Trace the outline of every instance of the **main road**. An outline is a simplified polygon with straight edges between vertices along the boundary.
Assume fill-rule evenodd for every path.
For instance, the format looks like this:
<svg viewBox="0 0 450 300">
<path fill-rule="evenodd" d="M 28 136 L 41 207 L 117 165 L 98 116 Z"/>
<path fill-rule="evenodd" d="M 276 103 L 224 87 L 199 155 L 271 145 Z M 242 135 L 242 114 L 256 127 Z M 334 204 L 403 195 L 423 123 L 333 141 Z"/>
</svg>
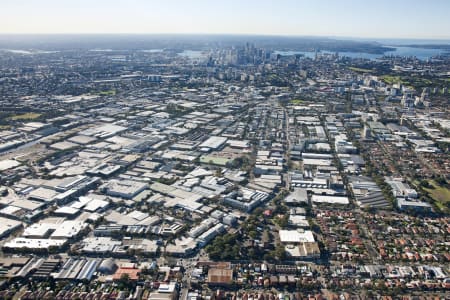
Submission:
<svg viewBox="0 0 450 300">
<path fill-rule="evenodd" d="M 286 147 L 284 155 L 284 160 L 286 165 L 288 166 L 288 164 L 290 157 L 290 151 L 291 147 L 290 142 L 290 138 L 289 131 L 290 133 L 289 124 L 289 115 L 286 109 L 286 108 L 283 107 L 284 116 L 285 142 Z M 287 171 L 284 175 L 285 188 L 288 190 L 290 189 L 290 185 L 289 174 Z"/>
</svg>

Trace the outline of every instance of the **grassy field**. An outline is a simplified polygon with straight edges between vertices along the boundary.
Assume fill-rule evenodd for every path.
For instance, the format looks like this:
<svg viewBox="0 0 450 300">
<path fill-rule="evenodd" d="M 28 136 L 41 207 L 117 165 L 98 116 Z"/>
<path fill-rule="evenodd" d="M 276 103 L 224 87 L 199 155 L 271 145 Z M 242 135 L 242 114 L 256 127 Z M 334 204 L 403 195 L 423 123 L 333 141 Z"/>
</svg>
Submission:
<svg viewBox="0 0 450 300">
<path fill-rule="evenodd" d="M 290 101 L 291 104 L 298 105 L 303 103 L 304 101 L 300 99 L 294 99 Z"/>
<path fill-rule="evenodd" d="M 373 70 L 369 69 L 360 68 L 356 67 L 349 67 L 348 69 L 356 72 L 367 73 L 373 72 Z"/>
<path fill-rule="evenodd" d="M 429 86 L 437 83 L 425 78 L 416 77 L 412 77 L 410 81 L 410 83 L 411 85 L 419 87 L 424 86 Z"/>
<path fill-rule="evenodd" d="M 111 90 L 107 91 L 103 91 L 98 94 L 101 96 L 113 96 L 117 93 L 116 92 L 115 90 Z"/>
<path fill-rule="evenodd" d="M 450 201 L 450 190 L 444 187 L 439 186 L 436 182 L 432 181 L 429 181 L 430 185 L 431 185 L 435 188 L 425 188 L 423 189 L 429 193 L 429 194 L 435 201 L 436 206 L 442 211 L 444 212 L 448 212 L 449 211 L 448 204 Z"/>
<path fill-rule="evenodd" d="M 381 75 L 381 80 L 388 84 L 392 85 L 393 84 L 399 83 L 406 86 L 412 87 L 418 89 L 425 87 L 437 86 L 441 86 L 442 84 L 446 84 L 441 80 L 436 79 L 434 80 L 430 80 L 430 79 L 417 76 L 412 76 L 406 77 L 402 76 L 384 75 L 382 77 Z"/>
<path fill-rule="evenodd" d="M 116 95 L 116 90 L 110 89 L 112 90 L 99 91 L 95 91 L 93 90 L 88 94 L 92 95 L 107 96 L 112 96 Z"/>
<path fill-rule="evenodd" d="M 116 95 L 116 91 L 114 90 L 109 90 L 107 91 L 102 91 L 98 93 L 98 95 L 103 96 L 112 96 Z"/>
<path fill-rule="evenodd" d="M 384 82 L 391 85 L 396 83 L 405 84 L 406 82 L 402 80 L 400 76 L 384 75 L 380 77 Z"/>
<path fill-rule="evenodd" d="M 8 118 L 10 120 L 16 121 L 29 120 L 34 120 L 40 117 L 43 114 L 38 113 L 34 113 L 30 112 L 31 113 L 26 113 L 22 114 L 14 115 Z"/>
</svg>

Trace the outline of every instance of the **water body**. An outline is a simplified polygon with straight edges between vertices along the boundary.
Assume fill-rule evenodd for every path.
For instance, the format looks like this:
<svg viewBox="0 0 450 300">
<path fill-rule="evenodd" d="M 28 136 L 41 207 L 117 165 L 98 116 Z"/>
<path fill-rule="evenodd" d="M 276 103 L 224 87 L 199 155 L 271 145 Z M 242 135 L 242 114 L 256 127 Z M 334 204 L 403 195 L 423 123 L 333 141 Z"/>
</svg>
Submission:
<svg viewBox="0 0 450 300">
<path fill-rule="evenodd" d="M 178 55 L 186 57 L 192 59 L 198 59 L 203 57 L 206 55 L 202 52 L 204 51 L 194 50 L 184 50 L 183 52 L 179 53 L 178 54 Z"/>
<path fill-rule="evenodd" d="M 147 50 L 140 50 L 141 52 L 150 53 L 159 53 L 164 52 L 164 49 L 149 49 Z"/>
<path fill-rule="evenodd" d="M 446 53 L 441 49 L 435 49 L 421 48 L 401 46 L 396 47 L 388 46 L 396 49 L 392 51 L 388 51 L 383 54 L 375 54 L 360 52 L 338 52 L 338 55 L 341 56 L 353 58 L 360 58 L 372 60 L 380 59 L 384 56 L 396 56 L 411 57 L 415 57 L 421 60 L 425 60 L 438 55 Z M 301 54 L 308 58 L 315 58 L 315 52 L 309 51 L 275 51 L 275 54 L 279 54 L 283 56 L 289 56 L 299 54 Z M 319 53 L 331 54 L 336 53 L 329 51 L 319 51 Z"/>
<path fill-rule="evenodd" d="M 408 47 L 404 46 L 394 47 L 397 49 L 394 51 L 389 51 L 384 54 L 387 55 L 408 56 L 406 57 L 414 56 L 418 58 L 418 59 L 425 60 L 434 56 L 440 55 L 445 53 L 447 51 L 440 49 L 424 48 Z"/>
<path fill-rule="evenodd" d="M 2 51 L 8 52 L 16 54 L 28 55 L 43 54 L 48 54 L 57 53 L 60 51 L 51 51 L 37 50 L 27 51 L 29 50 L 11 49 L 0 49 Z"/>
<path fill-rule="evenodd" d="M 93 52 L 112 52 L 115 50 L 111 49 L 99 49 L 95 48 L 97 49 L 91 49 L 88 51 Z"/>
<path fill-rule="evenodd" d="M 415 57 L 421 60 L 425 60 L 438 55 L 446 53 L 446 51 L 441 49 L 400 46 L 391 46 L 387 45 L 387 47 L 396 48 L 392 51 L 387 51 L 383 54 L 374 54 L 362 52 L 338 52 L 339 56 L 354 58 L 359 58 L 373 60 L 379 59 L 384 56 L 390 56 Z M 59 51 L 28 50 L 15 49 L 0 49 L 0 51 L 4 51 L 17 54 L 28 55 L 49 54 L 54 53 L 58 53 Z M 177 54 L 194 60 L 204 58 L 206 54 L 202 51 L 196 50 L 185 50 Z M 315 58 L 315 52 L 311 51 L 275 51 L 275 54 L 279 54 L 283 56 L 290 56 L 300 54 L 308 58 Z M 139 51 L 150 53 L 156 53 L 163 52 L 165 49 L 146 49 Z M 98 48 L 94 49 L 90 49 L 91 52 L 113 52 L 113 49 L 101 49 Z M 318 53 L 333 54 L 336 52 L 323 50 Z"/>
</svg>

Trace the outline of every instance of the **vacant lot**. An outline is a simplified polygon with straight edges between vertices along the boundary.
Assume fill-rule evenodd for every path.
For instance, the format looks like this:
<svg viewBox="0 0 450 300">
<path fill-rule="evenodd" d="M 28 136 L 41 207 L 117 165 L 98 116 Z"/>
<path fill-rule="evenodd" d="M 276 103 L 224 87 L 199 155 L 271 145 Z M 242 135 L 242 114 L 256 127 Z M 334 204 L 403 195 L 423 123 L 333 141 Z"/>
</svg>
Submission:
<svg viewBox="0 0 450 300">
<path fill-rule="evenodd" d="M 290 101 L 291 104 L 298 105 L 303 103 L 304 101 L 300 99 L 294 99 Z"/>
<path fill-rule="evenodd" d="M 354 71 L 354 72 L 369 73 L 374 71 L 370 69 L 369 69 L 354 67 L 350 67 L 347 69 Z"/>
<path fill-rule="evenodd" d="M 31 112 L 29 113 L 19 114 L 11 116 L 8 119 L 15 121 L 24 120 L 34 120 L 40 117 L 42 115 L 39 113 L 35 113 Z"/>
</svg>

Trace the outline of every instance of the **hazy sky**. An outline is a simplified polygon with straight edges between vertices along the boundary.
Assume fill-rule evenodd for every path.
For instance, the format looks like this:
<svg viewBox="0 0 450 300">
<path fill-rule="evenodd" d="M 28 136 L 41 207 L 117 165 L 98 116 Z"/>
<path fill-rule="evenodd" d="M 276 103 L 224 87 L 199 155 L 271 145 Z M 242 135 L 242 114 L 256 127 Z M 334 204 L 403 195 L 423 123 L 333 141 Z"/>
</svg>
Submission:
<svg viewBox="0 0 450 300">
<path fill-rule="evenodd" d="M 450 39 L 450 0 L 260 0 L 0 0 L 0 33 L 218 33 L 284 35 L 306 35 L 389 38 L 411 38 Z"/>
</svg>

